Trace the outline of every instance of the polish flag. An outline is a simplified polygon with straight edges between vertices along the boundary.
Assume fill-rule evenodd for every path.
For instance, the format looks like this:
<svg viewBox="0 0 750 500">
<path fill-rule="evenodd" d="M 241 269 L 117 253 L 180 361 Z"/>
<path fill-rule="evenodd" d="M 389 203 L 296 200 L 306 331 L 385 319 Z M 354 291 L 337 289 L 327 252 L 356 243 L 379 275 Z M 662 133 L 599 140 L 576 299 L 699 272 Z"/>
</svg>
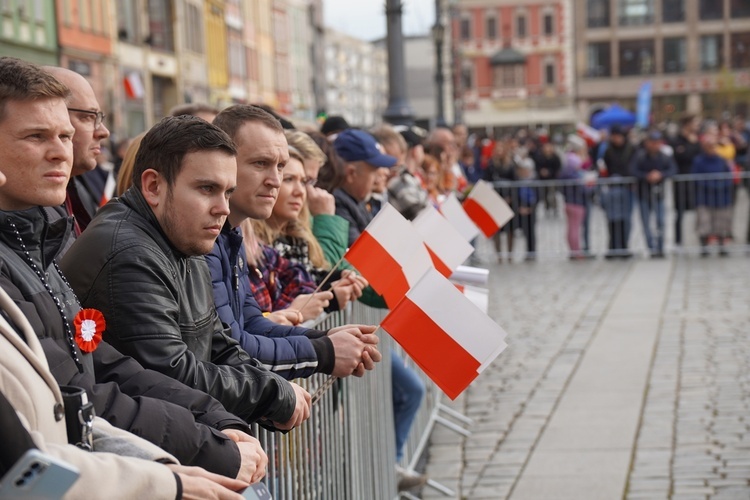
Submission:
<svg viewBox="0 0 750 500">
<path fill-rule="evenodd" d="M 145 95 L 145 89 L 139 73 L 135 72 L 129 72 L 123 80 L 127 98 L 132 99 L 142 99 Z"/>
<path fill-rule="evenodd" d="M 514 213 L 503 198 L 495 191 L 491 184 L 485 181 L 480 180 L 475 185 L 468 197 L 463 203 L 463 207 L 467 214 L 479 228 L 485 236 L 489 238 L 494 234 L 513 217 Z"/>
<path fill-rule="evenodd" d="M 349 249 L 344 257 L 369 281 L 373 289 L 383 296 L 389 308 L 395 307 L 408 291 L 422 276 L 426 271 L 432 268 L 432 262 L 424 242 L 408 220 L 403 217 L 392 205 L 386 203 Z"/>
<path fill-rule="evenodd" d="M 99 202 L 99 207 L 103 206 L 114 196 L 116 187 L 116 179 L 113 172 L 108 172 L 101 198 Z"/>
<path fill-rule="evenodd" d="M 449 281 L 434 269 L 430 269 L 383 320 L 380 326 L 394 338 L 429 377 L 453 400 L 508 346 L 504 341 L 506 334 L 504 330 L 480 310 Z"/>
<path fill-rule="evenodd" d="M 474 249 L 470 243 L 466 241 L 457 229 L 430 204 L 412 221 L 413 226 L 423 239 L 436 269 L 441 272 L 444 276 L 449 277 L 457 267 L 461 264 L 473 253 Z"/>
<path fill-rule="evenodd" d="M 465 296 L 484 313 L 487 314 L 488 310 L 489 297 L 488 294 L 488 289 L 469 285 L 453 283 L 457 289 Z"/>
<path fill-rule="evenodd" d="M 594 128 L 583 122 L 578 122 L 576 126 L 576 131 L 578 135 L 584 139 L 589 147 L 599 143 L 602 139 L 601 133 Z"/>
<path fill-rule="evenodd" d="M 440 213 L 456 228 L 466 241 L 471 241 L 479 234 L 479 230 L 469 217 L 453 192 L 452 191 L 440 206 Z"/>
</svg>

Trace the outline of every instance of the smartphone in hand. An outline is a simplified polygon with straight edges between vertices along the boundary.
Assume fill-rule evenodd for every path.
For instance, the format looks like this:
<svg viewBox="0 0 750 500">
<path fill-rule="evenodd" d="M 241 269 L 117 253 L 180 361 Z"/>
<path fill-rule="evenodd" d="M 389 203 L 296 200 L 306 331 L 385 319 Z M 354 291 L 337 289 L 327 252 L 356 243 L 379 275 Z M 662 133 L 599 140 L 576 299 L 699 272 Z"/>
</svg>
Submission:
<svg viewBox="0 0 750 500">
<path fill-rule="evenodd" d="M 62 498 L 78 478 L 80 474 L 77 468 L 66 462 L 44 453 L 38 449 L 32 448 L 27 451 L 16 462 L 13 466 L 0 480 L 0 498 L 4 499 L 21 498 L 30 498 L 42 500 L 56 500 Z"/>
</svg>

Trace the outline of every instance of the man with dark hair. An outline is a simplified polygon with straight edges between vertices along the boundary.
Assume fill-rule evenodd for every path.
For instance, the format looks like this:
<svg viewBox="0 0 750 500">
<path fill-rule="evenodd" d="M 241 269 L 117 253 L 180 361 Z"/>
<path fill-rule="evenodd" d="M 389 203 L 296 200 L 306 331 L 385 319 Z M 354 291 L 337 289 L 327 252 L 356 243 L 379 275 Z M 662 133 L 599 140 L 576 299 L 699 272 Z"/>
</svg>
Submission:
<svg viewBox="0 0 750 500">
<path fill-rule="evenodd" d="M 632 157 L 629 168 L 632 175 L 638 179 L 637 192 L 645 237 L 652 257 L 657 258 L 664 258 L 664 181 L 677 173 L 677 167 L 673 157 L 666 155 L 661 149 L 663 136 L 659 130 L 651 130 L 647 134 L 642 147 Z M 655 215 L 656 223 L 656 234 L 652 232 L 650 222 L 652 211 Z"/>
<path fill-rule="evenodd" d="M 303 389 L 270 372 L 244 352 L 221 323 L 214 305 L 209 272 L 203 256 L 211 251 L 229 212 L 228 200 L 236 185 L 237 167 L 235 147 L 228 135 L 217 127 L 197 117 L 166 117 L 144 136 L 135 160 L 132 188 L 101 209 L 87 230 L 73 245 L 61 264 L 84 305 L 102 311 L 108 322 L 107 337 L 116 348 L 140 361 L 145 366 L 161 372 L 214 396 L 229 410 L 248 421 L 267 420 L 282 429 L 291 429 L 309 418 L 310 395 Z"/>
<path fill-rule="evenodd" d="M 51 223 L 42 208 L 63 203 L 73 160 L 73 128 L 66 106 L 69 90 L 55 78 L 35 65 L 11 58 L 0 58 L 0 164 L 8 182 L 0 188 L 0 283 L 28 318 L 41 342 L 52 373 L 59 384 L 77 386 L 86 390 L 99 416 L 156 444 L 174 455 L 184 463 L 203 466 L 214 472 L 248 481 L 263 477 L 266 457 L 257 441 L 244 433 L 249 430 L 242 420 L 230 414 L 214 399 L 156 372 L 146 369 L 82 329 L 84 313 L 55 260 L 71 233 L 72 220 L 63 217 Z"/>
<path fill-rule="evenodd" d="M 680 121 L 680 129 L 679 133 L 670 144 L 674 152 L 674 157 L 678 174 L 691 174 L 694 160 L 701 152 L 698 134 L 701 119 L 694 115 L 686 115 Z M 673 195 L 675 211 L 675 245 L 682 245 L 683 235 L 682 226 L 684 212 L 694 209 L 694 183 L 690 181 L 674 181 L 673 188 Z"/>
<path fill-rule="evenodd" d="M 279 191 L 280 173 L 289 158 L 287 141 L 281 126 L 276 118 L 258 106 L 236 105 L 223 110 L 213 122 L 233 139 L 238 151 L 237 188 L 229 202 L 230 214 L 210 254 L 206 256 L 213 280 L 214 298 L 221 320 L 230 326 L 232 335 L 252 357 L 262 362 L 265 366 L 288 379 L 306 377 L 318 372 L 344 377 L 353 373 L 361 376 L 366 368 L 373 369 L 372 359 L 379 360 L 380 354 L 375 347 L 378 339 L 373 333 L 374 327 L 359 325 L 348 325 L 325 331 L 276 324 L 265 318 L 250 288 L 242 235 L 238 228 L 242 222 L 249 218 L 264 220 L 270 217 Z"/>
</svg>

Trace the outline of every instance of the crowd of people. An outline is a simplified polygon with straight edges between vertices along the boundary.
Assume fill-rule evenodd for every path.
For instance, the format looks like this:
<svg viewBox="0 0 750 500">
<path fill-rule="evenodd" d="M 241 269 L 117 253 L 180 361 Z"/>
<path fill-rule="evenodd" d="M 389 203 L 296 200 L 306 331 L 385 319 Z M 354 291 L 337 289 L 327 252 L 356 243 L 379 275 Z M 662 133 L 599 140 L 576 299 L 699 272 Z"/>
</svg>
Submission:
<svg viewBox="0 0 750 500">
<path fill-rule="evenodd" d="M 165 498 L 240 498 L 236 492 L 264 478 L 268 458 L 248 425 L 254 423 L 281 433 L 305 424 L 311 412 L 311 395 L 293 380 L 321 373 L 336 377 L 363 376 L 382 359 L 374 325 L 349 324 L 323 331 L 304 325 L 355 300 L 385 309 L 385 302 L 342 257 L 386 202 L 410 220 L 431 203 L 437 208 L 451 192 L 463 197 L 479 179 L 491 182 L 517 213 L 496 238 L 499 253 L 501 237 L 512 251 L 515 232 L 522 231 L 529 260 L 536 256 L 535 219 L 539 206 L 554 214 L 562 194 L 572 258 L 588 254 L 587 220 L 594 199 L 607 211 L 611 254 L 626 257 L 632 210 L 638 204 L 653 257 L 664 255 L 664 180 L 678 173 L 716 174 L 747 161 L 748 133 L 744 128 L 706 125 L 698 136 L 697 119 L 686 118 L 668 153 L 660 131 L 651 130 L 640 145 L 629 139 L 627 131 L 614 127 L 603 144 L 592 146 L 571 135 L 563 150 L 542 136 L 525 132 L 496 139 L 471 135 L 464 125 L 427 131 L 414 126 L 381 126 L 369 131 L 350 127 L 344 118 L 331 115 L 318 130 L 302 130 L 264 106 L 237 104 L 221 110 L 200 103 L 179 106 L 144 134 L 117 142 L 112 159 L 105 156 L 109 135 L 104 114 L 88 81 L 73 71 L 2 57 L 0 61 L 0 334 L 5 353 L 0 362 L 0 408 L 9 444 L 0 453 L 0 475 L 6 473 L 26 448 L 37 448 L 74 464 L 81 474 L 67 494 L 83 497 L 93 483 L 106 496 Z M 706 249 L 714 237 L 723 247 L 731 236 L 731 211 L 736 185 L 732 179 L 710 178 L 674 192 L 678 217 L 695 206 L 701 240 Z M 426 390 L 421 380 L 397 353 L 390 351 L 397 463 Z M 422 485 L 427 478 L 399 467 L 399 489 Z M 595 188 L 597 177 L 636 178 L 634 183 Z M 651 213 L 656 215 L 656 232 L 648 232 Z"/>
<path fill-rule="evenodd" d="M 596 142 L 577 134 L 551 140 L 545 132 L 522 130 L 516 134 L 493 138 L 484 137 L 471 140 L 459 158 L 468 183 L 481 178 L 493 183 L 497 191 L 515 211 L 515 217 L 494 238 L 499 260 L 513 253 L 514 235 L 520 232 L 526 241 L 526 260 L 534 260 L 538 251 L 536 241 L 536 214 L 538 209 L 553 217 L 564 211 L 567 242 L 571 259 L 594 258 L 589 235 L 591 211 L 596 206 L 600 206 L 607 220 L 608 240 L 605 258 L 631 258 L 634 254 L 629 250 L 633 212 L 640 212 L 642 230 L 651 258 L 665 257 L 665 211 L 666 181 L 671 178 L 672 210 L 674 217 L 674 246 L 684 246 L 684 214 L 694 209 L 701 255 L 709 256 L 711 246 L 717 243 L 719 255 L 728 255 L 728 245 L 732 240 L 733 216 L 739 188 L 748 168 L 748 149 L 750 130 L 743 118 L 719 122 L 688 115 L 674 126 L 656 127 L 641 131 L 617 125 L 601 131 L 602 139 Z M 507 252 L 502 251 L 502 240 L 507 240 Z"/>
</svg>

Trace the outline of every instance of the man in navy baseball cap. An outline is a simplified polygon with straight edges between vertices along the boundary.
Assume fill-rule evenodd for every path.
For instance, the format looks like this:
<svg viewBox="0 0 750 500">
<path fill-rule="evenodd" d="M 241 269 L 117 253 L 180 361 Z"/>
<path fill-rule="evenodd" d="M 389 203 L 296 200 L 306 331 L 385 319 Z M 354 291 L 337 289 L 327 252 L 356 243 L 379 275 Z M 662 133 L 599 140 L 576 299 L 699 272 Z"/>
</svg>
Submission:
<svg viewBox="0 0 750 500">
<path fill-rule="evenodd" d="M 378 168 L 390 168 L 396 165 L 397 161 L 395 157 L 384 154 L 383 149 L 377 142 L 373 136 L 364 131 L 356 129 L 348 129 L 338 134 L 333 144 L 337 153 L 345 163 L 344 172 L 344 177 L 339 186 L 333 193 L 336 201 L 336 214 L 349 221 L 349 246 L 357 238 L 371 220 L 371 216 L 366 209 L 364 203 L 371 195 L 375 181 Z"/>
</svg>

